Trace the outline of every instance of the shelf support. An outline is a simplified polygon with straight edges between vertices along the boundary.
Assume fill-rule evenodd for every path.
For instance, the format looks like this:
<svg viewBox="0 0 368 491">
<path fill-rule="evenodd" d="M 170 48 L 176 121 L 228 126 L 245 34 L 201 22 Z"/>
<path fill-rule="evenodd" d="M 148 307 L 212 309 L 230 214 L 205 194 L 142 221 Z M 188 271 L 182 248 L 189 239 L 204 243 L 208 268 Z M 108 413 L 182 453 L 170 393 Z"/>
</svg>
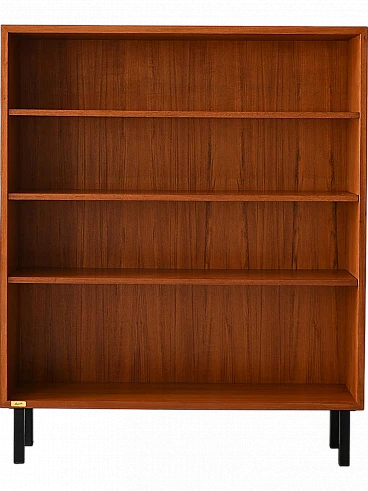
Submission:
<svg viewBox="0 0 368 491">
<path fill-rule="evenodd" d="M 34 409 L 28 409 L 20 408 L 11 410 L 12 426 L 11 438 L 12 452 L 12 458 L 10 463 L 14 465 L 24 465 L 26 452 L 25 451 L 26 446 L 32 446 L 34 442 Z"/>
<path fill-rule="evenodd" d="M 26 428 L 25 441 L 26 447 L 32 447 L 34 443 L 34 409 L 30 408 L 32 409 L 25 409 L 26 415 Z"/>
<path fill-rule="evenodd" d="M 343 411 L 339 411 L 339 448 L 338 461 L 340 466 L 350 466 L 350 411 L 345 410 Z"/>
<path fill-rule="evenodd" d="M 25 409 L 14 409 L 13 412 L 13 463 L 15 465 L 20 465 L 24 464 L 25 458 L 25 439 L 26 417 L 26 413 Z"/>
<path fill-rule="evenodd" d="M 339 447 L 339 411 L 332 410 L 331 412 L 330 410 L 330 448 L 333 449 L 338 449 Z"/>
<path fill-rule="evenodd" d="M 350 410 L 343 410 L 341 411 L 330 411 L 330 448 L 334 449 L 338 449 L 338 462 L 340 466 L 350 466 Z"/>
</svg>

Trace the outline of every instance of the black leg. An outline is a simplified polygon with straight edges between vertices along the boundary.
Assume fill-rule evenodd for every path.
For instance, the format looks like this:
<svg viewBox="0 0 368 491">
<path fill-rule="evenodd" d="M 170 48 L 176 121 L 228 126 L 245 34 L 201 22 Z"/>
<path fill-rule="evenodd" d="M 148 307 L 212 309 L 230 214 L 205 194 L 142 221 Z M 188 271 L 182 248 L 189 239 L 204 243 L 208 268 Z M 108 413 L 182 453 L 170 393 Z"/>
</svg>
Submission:
<svg viewBox="0 0 368 491">
<path fill-rule="evenodd" d="M 28 446 L 32 446 L 33 444 L 33 409 L 31 408 L 26 408 L 25 411 L 25 445 Z"/>
<path fill-rule="evenodd" d="M 339 411 L 332 410 L 334 411 L 330 411 L 330 448 L 335 449 L 339 448 Z"/>
<path fill-rule="evenodd" d="M 345 411 L 339 411 L 339 451 L 338 460 L 340 466 L 350 466 L 350 411 L 343 410 Z"/>
<path fill-rule="evenodd" d="M 14 409 L 14 464 L 23 464 L 25 460 L 25 410 L 21 408 L 16 408 L 18 409 Z"/>
</svg>

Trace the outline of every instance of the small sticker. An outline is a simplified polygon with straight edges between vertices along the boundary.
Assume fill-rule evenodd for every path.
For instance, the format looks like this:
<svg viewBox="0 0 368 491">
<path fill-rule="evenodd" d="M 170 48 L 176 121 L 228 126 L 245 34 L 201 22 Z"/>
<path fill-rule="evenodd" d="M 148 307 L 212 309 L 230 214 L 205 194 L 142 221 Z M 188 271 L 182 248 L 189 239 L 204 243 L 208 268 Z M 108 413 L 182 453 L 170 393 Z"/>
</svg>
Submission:
<svg viewBox="0 0 368 491">
<path fill-rule="evenodd" d="M 26 401 L 11 401 L 11 407 L 26 407 Z"/>
</svg>

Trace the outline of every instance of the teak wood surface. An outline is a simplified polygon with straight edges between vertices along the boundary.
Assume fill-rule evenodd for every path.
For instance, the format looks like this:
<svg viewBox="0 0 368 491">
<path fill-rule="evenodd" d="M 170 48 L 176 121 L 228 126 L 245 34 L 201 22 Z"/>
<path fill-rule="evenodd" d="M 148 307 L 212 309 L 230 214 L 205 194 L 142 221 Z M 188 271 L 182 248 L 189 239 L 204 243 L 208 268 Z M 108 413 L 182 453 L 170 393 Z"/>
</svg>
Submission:
<svg viewBox="0 0 368 491">
<path fill-rule="evenodd" d="M 178 191 L 170 192 L 161 191 L 121 192 L 87 191 L 70 191 L 64 192 L 57 191 L 8 193 L 9 200 L 20 201 L 127 201 L 208 201 L 208 202 L 215 201 L 243 202 L 252 201 L 256 202 L 263 201 L 293 201 L 297 202 L 302 201 L 306 201 L 355 202 L 359 200 L 359 196 L 353 193 L 337 191 L 335 192 L 304 192 L 294 191 L 284 192 L 280 191 L 270 192 L 219 191 L 207 192 L 191 191 L 193 192 L 182 192 Z"/>
<path fill-rule="evenodd" d="M 96 268 L 92 269 L 86 268 L 77 269 L 73 268 L 33 268 L 19 270 L 7 278 L 9 283 L 50 284 L 133 284 L 202 285 L 288 285 L 311 286 L 357 286 L 357 279 L 346 270 L 265 270 L 203 269 L 199 270 L 191 269 L 132 269 Z"/>
<path fill-rule="evenodd" d="M 283 383 L 340 384 L 345 382 L 344 363 L 344 349 L 347 342 L 348 312 L 354 298 L 345 299 L 351 287 L 228 286 L 106 285 L 41 285 L 11 285 L 18 288 L 19 293 L 17 310 L 21 327 L 19 379 L 23 382 L 96 382 L 117 383 L 121 382 L 144 383 Z"/>
<path fill-rule="evenodd" d="M 19 81 L 17 106 L 11 109 L 95 109 L 141 111 L 204 111 L 227 112 L 278 111 L 348 111 L 347 90 L 349 73 L 344 69 L 348 57 L 347 42 L 322 41 L 267 41 L 147 40 L 77 40 L 27 39 L 19 38 Z"/>
<path fill-rule="evenodd" d="M 18 145 L 16 163 L 18 170 L 9 190 L 38 191 L 42 190 L 67 191 L 98 190 L 102 191 L 191 192 L 278 192 L 301 191 L 310 192 L 347 191 L 349 149 L 346 142 L 353 134 L 352 121 L 336 119 L 306 120 L 267 120 L 210 119 L 120 118 L 11 117 L 10 122 Z"/>
<path fill-rule="evenodd" d="M 153 384 L 135 384 L 131 383 L 107 384 L 89 383 L 57 384 L 35 384 L 26 384 L 10 394 L 13 400 L 26 399 L 29 406 L 37 408 L 121 408 L 134 409 L 138 407 L 142 409 L 254 409 L 264 409 L 273 410 L 284 409 L 353 410 L 360 409 L 345 385 L 307 384 Z"/>
<path fill-rule="evenodd" d="M 8 408 L 12 400 L 27 401 L 27 407 L 64 408 L 229 409 L 364 409 L 364 351 L 366 207 L 367 29 L 362 27 L 194 27 L 126 26 L 2 26 L 1 158 L 0 405 Z"/>
<path fill-rule="evenodd" d="M 138 268 L 183 269 L 349 269 L 345 240 L 347 231 L 353 233 L 352 225 L 346 222 L 349 208 L 358 207 L 358 203 L 304 202 L 207 202 L 85 201 L 19 201 L 11 203 L 10 218 L 20 225 L 21 237 L 15 237 L 14 245 L 18 252 L 17 265 L 22 268 Z"/>
<path fill-rule="evenodd" d="M 359 112 L 350 112 L 334 111 L 330 112 L 314 111 L 295 112 L 289 111 L 235 111 L 231 112 L 227 111 L 169 111 L 165 110 L 161 111 L 152 110 L 146 111 L 133 111 L 104 109 L 100 110 L 80 109 L 72 110 L 54 109 L 50 110 L 16 109 L 10 109 L 8 115 L 15 116 L 41 116 L 45 117 L 49 116 L 72 117 L 93 117 L 144 118 L 183 118 L 226 119 L 353 119 L 361 117 Z"/>
</svg>

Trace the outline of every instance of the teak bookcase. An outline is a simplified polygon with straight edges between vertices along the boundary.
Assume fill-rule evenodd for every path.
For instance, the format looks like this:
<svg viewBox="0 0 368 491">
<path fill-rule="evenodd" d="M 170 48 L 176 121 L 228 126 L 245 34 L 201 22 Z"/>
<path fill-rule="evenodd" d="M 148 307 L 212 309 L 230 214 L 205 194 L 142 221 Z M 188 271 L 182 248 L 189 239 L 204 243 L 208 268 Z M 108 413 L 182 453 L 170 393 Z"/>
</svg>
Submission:
<svg viewBox="0 0 368 491">
<path fill-rule="evenodd" d="M 24 446 L 33 443 L 33 408 L 243 409 L 330 410 L 330 446 L 339 448 L 339 465 L 349 465 L 350 410 L 363 410 L 366 198 L 366 28 L 244 27 L 178 27 L 4 26 L 2 30 L 1 323 L 1 407 L 14 407 L 14 462 L 24 462 Z"/>
</svg>

